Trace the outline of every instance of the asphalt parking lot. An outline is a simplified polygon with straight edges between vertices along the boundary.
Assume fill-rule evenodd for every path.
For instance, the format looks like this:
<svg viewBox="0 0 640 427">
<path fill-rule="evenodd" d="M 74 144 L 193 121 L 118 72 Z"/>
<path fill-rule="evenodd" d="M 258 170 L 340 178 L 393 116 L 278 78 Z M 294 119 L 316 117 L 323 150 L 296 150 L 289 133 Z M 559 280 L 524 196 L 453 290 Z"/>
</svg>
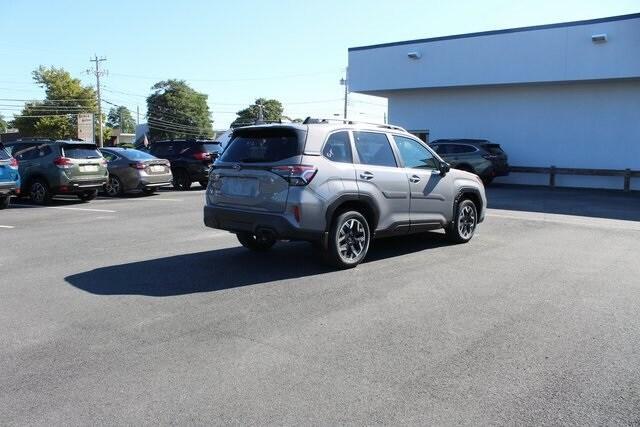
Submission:
<svg viewBox="0 0 640 427">
<path fill-rule="evenodd" d="M 43 209 L 22 202 L 0 213 L 0 404 L 2 424 L 395 424 L 640 424 L 640 197 L 636 194 L 580 192 L 496 187 L 489 190 L 491 211 L 469 245 L 448 245 L 440 233 L 376 241 L 365 263 L 350 271 L 330 271 L 315 261 L 309 244 L 281 243 L 265 255 L 252 254 L 237 245 L 234 235 L 205 228 L 202 222 L 203 191 L 162 192 L 154 196 L 99 199 L 87 204 L 63 200 Z"/>
</svg>

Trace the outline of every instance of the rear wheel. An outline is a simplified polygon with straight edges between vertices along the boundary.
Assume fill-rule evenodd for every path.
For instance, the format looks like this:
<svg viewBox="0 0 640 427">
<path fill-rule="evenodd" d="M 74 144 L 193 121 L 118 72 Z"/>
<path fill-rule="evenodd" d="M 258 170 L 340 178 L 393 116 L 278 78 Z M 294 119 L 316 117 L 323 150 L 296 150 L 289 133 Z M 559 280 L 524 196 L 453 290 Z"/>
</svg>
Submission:
<svg viewBox="0 0 640 427">
<path fill-rule="evenodd" d="M 114 175 L 110 175 L 106 184 L 105 185 L 105 192 L 108 196 L 113 197 L 117 197 L 123 195 L 123 186 L 121 181 L 118 177 Z"/>
<path fill-rule="evenodd" d="M 3 196 L 5 197 L 0 197 L 0 210 L 8 208 L 10 203 L 10 196 Z"/>
<path fill-rule="evenodd" d="M 175 190 L 181 191 L 185 191 L 189 189 L 191 185 L 191 181 L 189 176 L 187 172 L 183 169 L 176 169 L 173 173 L 173 185 Z"/>
<path fill-rule="evenodd" d="M 201 180 L 203 181 L 199 181 L 200 186 L 205 189 L 206 189 L 208 185 L 208 181 L 206 180 Z"/>
<path fill-rule="evenodd" d="M 477 208 L 471 199 L 464 199 L 457 204 L 455 218 L 447 228 L 446 231 L 447 238 L 454 243 L 466 243 L 473 237 L 477 224 Z"/>
<path fill-rule="evenodd" d="M 52 196 L 48 184 L 44 180 L 36 179 L 32 181 L 29 187 L 29 194 L 31 201 L 39 205 L 44 205 L 50 203 Z"/>
<path fill-rule="evenodd" d="M 332 265 L 339 268 L 352 268 L 358 265 L 365 257 L 368 251 L 370 242 L 370 231 L 368 223 L 365 217 L 357 211 L 346 211 L 338 216 L 333 222 L 330 230 L 329 237 L 328 251 L 326 253 L 326 260 Z"/>
<path fill-rule="evenodd" d="M 236 235 L 239 242 L 245 247 L 253 251 L 262 252 L 269 250 L 276 242 L 275 238 L 268 237 L 264 235 L 259 236 L 249 233 L 237 233 Z"/>
<path fill-rule="evenodd" d="M 90 201 L 96 198 L 99 191 L 95 190 L 90 190 L 92 191 L 88 191 L 81 193 L 77 194 L 77 196 L 81 201 L 86 202 Z"/>
</svg>

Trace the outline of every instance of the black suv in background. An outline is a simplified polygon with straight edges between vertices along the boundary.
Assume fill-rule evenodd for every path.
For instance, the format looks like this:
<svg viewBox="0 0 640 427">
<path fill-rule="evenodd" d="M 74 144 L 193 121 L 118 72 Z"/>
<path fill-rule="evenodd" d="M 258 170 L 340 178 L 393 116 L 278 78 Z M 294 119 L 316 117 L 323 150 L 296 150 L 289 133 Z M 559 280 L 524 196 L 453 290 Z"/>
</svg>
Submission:
<svg viewBox="0 0 640 427">
<path fill-rule="evenodd" d="M 221 151 L 221 147 L 220 143 L 212 140 L 164 140 L 153 142 L 150 146 L 149 153 L 158 158 L 169 160 L 173 177 L 173 185 L 176 190 L 188 190 L 193 182 L 198 182 L 203 188 L 207 187 L 209 171 L 213 162 L 219 155 Z"/>
<path fill-rule="evenodd" d="M 499 145 L 483 139 L 439 139 L 431 142 L 430 145 L 440 156 L 454 168 L 474 173 L 480 177 L 485 185 L 490 184 L 495 177 L 509 175 L 508 157 Z"/>
</svg>

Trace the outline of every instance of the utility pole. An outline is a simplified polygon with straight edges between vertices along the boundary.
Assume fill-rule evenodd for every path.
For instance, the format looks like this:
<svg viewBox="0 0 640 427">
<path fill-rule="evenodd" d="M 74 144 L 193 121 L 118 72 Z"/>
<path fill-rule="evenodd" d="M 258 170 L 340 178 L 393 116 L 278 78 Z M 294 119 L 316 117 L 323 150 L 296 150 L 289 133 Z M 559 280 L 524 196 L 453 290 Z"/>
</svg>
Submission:
<svg viewBox="0 0 640 427">
<path fill-rule="evenodd" d="M 96 79 L 97 96 L 98 106 L 99 133 L 99 147 L 103 147 L 103 124 L 101 110 L 101 96 L 100 77 L 107 74 L 106 70 L 100 70 L 100 63 L 107 60 L 106 57 L 99 58 L 94 53 L 94 58 L 89 60 L 91 62 L 95 62 L 95 70 L 91 69 L 87 69 L 87 74 L 91 74 L 95 75 Z"/>
<path fill-rule="evenodd" d="M 340 84 L 344 86 L 344 118 L 346 121 L 347 117 L 348 96 L 348 68 L 345 74 L 345 78 L 340 79 Z"/>
</svg>

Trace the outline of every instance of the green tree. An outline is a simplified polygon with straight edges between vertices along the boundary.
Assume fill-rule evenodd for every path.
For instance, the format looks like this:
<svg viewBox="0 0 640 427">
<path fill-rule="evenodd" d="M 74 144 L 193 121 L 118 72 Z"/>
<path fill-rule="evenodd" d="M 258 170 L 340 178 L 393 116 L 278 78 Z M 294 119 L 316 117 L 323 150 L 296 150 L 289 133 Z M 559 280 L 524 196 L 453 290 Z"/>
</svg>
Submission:
<svg viewBox="0 0 640 427">
<path fill-rule="evenodd" d="M 213 133 L 211 115 L 207 102 L 207 95 L 197 92 L 182 80 L 171 79 L 157 83 L 151 88 L 154 92 L 147 98 L 147 110 L 150 140 L 180 138 L 211 137 Z"/>
<path fill-rule="evenodd" d="M 35 83 L 45 89 L 45 99 L 41 101 L 30 102 L 26 103 L 20 115 L 13 120 L 13 125 L 18 128 L 22 136 L 37 136 L 57 138 L 77 138 L 77 114 L 82 112 L 95 113 L 97 109 L 97 99 L 94 89 L 89 86 L 83 86 L 80 80 L 72 77 L 70 73 L 61 68 L 41 66 L 32 73 Z"/>
<path fill-rule="evenodd" d="M 122 132 L 129 133 L 133 133 L 135 130 L 135 122 L 129 109 L 124 106 L 119 106 L 117 107 L 112 107 L 108 113 L 107 126 L 114 128 L 119 128 Z"/>
<path fill-rule="evenodd" d="M 280 101 L 273 99 L 257 98 L 255 103 L 244 109 L 236 113 L 238 117 L 234 121 L 230 127 L 234 127 L 256 123 L 260 116 L 260 110 L 262 106 L 262 119 L 266 122 L 283 120 L 283 107 Z"/>
<path fill-rule="evenodd" d="M 1 113 L 0 116 L 0 133 L 2 133 L 6 132 L 8 127 L 8 123 L 4 120 L 4 118 Z"/>
</svg>

